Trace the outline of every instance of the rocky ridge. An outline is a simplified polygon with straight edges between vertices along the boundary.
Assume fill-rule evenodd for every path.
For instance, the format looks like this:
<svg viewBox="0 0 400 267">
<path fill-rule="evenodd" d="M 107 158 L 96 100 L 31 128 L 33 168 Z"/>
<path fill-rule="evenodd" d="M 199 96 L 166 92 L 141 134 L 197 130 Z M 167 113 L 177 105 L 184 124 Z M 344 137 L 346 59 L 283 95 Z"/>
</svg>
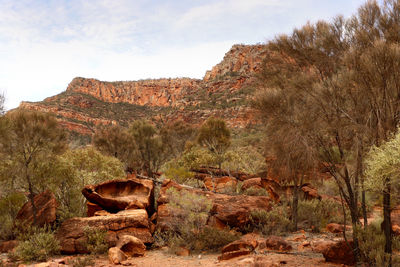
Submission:
<svg viewBox="0 0 400 267">
<path fill-rule="evenodd" d="M 97 126 L 119 123 L 123 125 L 127 125 L 134 120 L 143 118 L 155 121 L 166 121 L 183 120 L 189 123 L 199 124 L 211 116 L 221 117 L 226 120 L 231 127 L 243 128 L 250 124 L 258 123 L 248 103 L 254 89 L 255 76 L 261 67 L 262 61 L 266 53 L 265 45 L 234 45 L 221 62 L 208 71 L 202 80 L 186 78 L 164 79 L 155 79 L 135 81 L 104 82 L 95 79 L 75 78 L 71 81 L 66 90 L 60 94 L 48 98 L 40 102 L 21 102 L 20 108 L 35 110 L 54 113 L 64 127 L 71 131 L 84 135 L 90 135 Z"/>
</svg>

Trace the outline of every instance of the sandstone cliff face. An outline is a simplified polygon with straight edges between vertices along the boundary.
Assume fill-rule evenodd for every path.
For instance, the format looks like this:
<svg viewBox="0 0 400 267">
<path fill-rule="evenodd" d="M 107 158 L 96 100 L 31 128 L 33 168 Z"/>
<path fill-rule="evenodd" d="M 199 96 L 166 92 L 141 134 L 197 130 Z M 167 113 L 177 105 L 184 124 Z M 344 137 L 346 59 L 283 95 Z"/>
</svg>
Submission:
<svg viewBox="0 0 400 267">
<path fill-rule="evenodd" d="M 96 127 L 118 123 L 126 125 L 137 119 L 146 119 L 157 121 L 183 120 L 194 125 L 198 125 L 211 116 L 219 117 L 225 119 L 230 127 L 243 128 L 249 125 L 258 123 L 254 111 L 248 104 L 254 89 L 255 75 L 261 68 L 263 58 L 267 52 L 264 45 L 235 45 L 225 55 L 222 61 L 207 72 L 203 80 L 185 78 L 111 82 L 105 82 L 94 79 L 76 78 L 71 81 L 64 93 L 47 98 L 40 103 L 22 102 L 20 108 L 38 110 L 55 113 L 61 124 L 70 131 L 85 135 L 91 135 Z"/>
<path fill-rule="evenodd" d="M 160 106 L 177 106 L 187 93 L 193 89 L 198 87 L 200 80 L 186 78 L 170 79 L 147 80 L 137 81 L 107 82 L 103 82 L 95 79 L 75 78 L 68 86 L 67 91 L 79 92 L 93 96 L 103 101 L 107 102 L 118 103 L 122 102 L 139 105 Z"/>
<path fill-rule="evenodd" d="M 225 55 L 223 61 L 212 68 L 213 69 L 207 72 L 204 78 L 204 81 L 208 81 L 222 75 L 231 74 L 242 76 L 248 76 L 253 74 L 259 71 L 261 67 L 262 60 L 266 52 L 265 45 L 234 45 Z"/>
</svg>

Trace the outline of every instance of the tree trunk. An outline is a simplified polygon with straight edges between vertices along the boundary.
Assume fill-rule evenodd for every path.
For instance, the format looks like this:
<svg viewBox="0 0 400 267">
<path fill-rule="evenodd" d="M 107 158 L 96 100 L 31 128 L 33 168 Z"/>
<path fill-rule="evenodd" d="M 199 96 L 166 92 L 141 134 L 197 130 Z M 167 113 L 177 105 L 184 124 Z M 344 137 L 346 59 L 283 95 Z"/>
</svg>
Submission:
<svg viewBox="0 0 400 267">
<path fill-rule="evenodd" d="M 353 249 L 355 261 L 357 264 L 360 260 L 360 258 L 359 241 L 357 235 L 357 227 L 359 227 L 358 210 L 356 207 L 354 210 L 354 207 L 349 207 L 350 209 L 350 213 L 352 222 L 353 234 L 353 241 L 354 247 Z"/>
<path fill-rule="evenodd" d="M 32 183 L 31 183 L 29 175 L 27 177 L 28 182 L 29 198 L 32 206 L 33 220 L 33 225 L 36 225 L 37 221 L 37 211 L 36 206 L 34 200 L 34 195 Z"/>
<path fill-rule="evenodd" d="M 362 182 L 362 201 L 361 206 L 362 204 L 362 209 L 364 224 L 364 229 L 366 229 L 368 224 L 367 213 L 366 205 L 365 192 L 363 184 L 363 180 Z"/>
<path fill-rule="evenodd" d="M 383 193 L 383 224 L 383 229 L 385 237 L 385 253 L 390 254 L 389 258 L 388 267 L 392 266 L 392 229 L 391 216 L 390 197 L 391 189 L 390 180 L 388 177 L 385 182 L 386 182 L 385 189 Z"/>
<path fill-rule="evenodd" d="M 294 230 L 297 231 L 298 225 L 298 195 L 299 187 L 296 183 L 294 186 L 293 196 L 292 211 L 292 219 L 294 227 Z"/>
</svg>

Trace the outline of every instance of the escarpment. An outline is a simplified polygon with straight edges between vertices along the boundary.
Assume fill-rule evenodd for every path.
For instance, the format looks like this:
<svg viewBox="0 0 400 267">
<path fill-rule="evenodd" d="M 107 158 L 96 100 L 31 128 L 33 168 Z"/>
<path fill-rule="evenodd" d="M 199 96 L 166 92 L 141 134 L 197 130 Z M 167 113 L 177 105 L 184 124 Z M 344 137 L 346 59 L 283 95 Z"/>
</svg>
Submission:
<svg viewBox="0 0 400 267">
<path fill-rule="evenodd" d="M 54 113 L 63 127 L 80 135 L 91 135 L 96 127 L 103 125 L 120 124 L 126 126 L 133 121 L 139 119 L 145 119 L 153 121 L 168 121 L 181 120 L 198 125 L 211 116 L 223 118 L 232 128 L 243 128 L 258 122 L 249 102 L 255 87 L 256 74 L 260 71 L 264 56 L 267 52 L 264 45 L 235 45 L 225 55 L 222 61 L 207 72 L 202 80 L 187 78 L 153 79 L 134 81 L 127 81 L 107 82 L 94 79 L 77 77 L 72 80 L 65 91 L 40 102 L 22 102 L 19 108 L 35 110 Z"/>
</svg>

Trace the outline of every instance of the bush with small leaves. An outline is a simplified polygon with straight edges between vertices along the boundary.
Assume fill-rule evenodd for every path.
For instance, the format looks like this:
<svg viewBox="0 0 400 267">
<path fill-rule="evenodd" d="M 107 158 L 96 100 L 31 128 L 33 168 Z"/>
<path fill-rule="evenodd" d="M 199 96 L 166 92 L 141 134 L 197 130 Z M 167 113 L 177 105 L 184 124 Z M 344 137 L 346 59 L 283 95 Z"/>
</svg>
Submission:
<svg viewBox="0 0 400 267">
<path fill-rule="evenodd" d="M 108 250 L 108 245 L 106 241 L 107 230 L 103 229 L 99 229 L 87 227 L 84 230 L 85 235 L 87 239 L 86 244 L 87 249 L 88 249 L 91 254 L 105 254 Z"/>
<path fill-rule="evenodd" d="M 83 257 L 78 257 L 74 259 L 70 262 L 67 263 L 71 265 L 74 267 L 82 267 L 91 266 L 95 266 L 94 256 L 85 256 Z"/>
<path fill-rule="evenodd" d="M 6 196 L 0 199 L 0 240 L 9 240 L 15 237 L 15 232 L 13 231 L 14 225 L 14 220 L 19 210 L 26 201 L 26 197 L 21 193 L 11 193 Z"/>
<path fill-rule="evenodd" d="M 243 191 L 244 196 L 245 195 L 252 196 L 266 196 L 268 197 L 269 195 L 267 191 L 263 188 L 262 188 L 251 187 Z"/>
<path fill-rule="evenodd" d="M 314 231 L 319 232 L 323 228 L 329 223 L 343 223 L 343 209 L 342 205 L 338 202 L 333 200 L 319 200 L 316 199 L 312 200 L 300 200 L 298 204 L 298 220 L 299 224 L 312 228 Z M 349 212 L 346 211 L 346 218 L 347 222 L 350 222 Z"/>
<path fill-rule="evenodd" d="M 281 235 L 291 230 L 292 228 L 292 224 L 289 218 L 288 213 L 288 208 L 284 205 L 275 206 L 271 211 L 260 210 L 256 210 L 252 211 L 250 215 L 250 219 L 251 223 L 246 227 L 246 232 L 254 232 L 252 231 L 260 232 L 265 235 Z"/>
<path fill-rule="evenodd" d="M 178 248 L 183 246 L 188 249 L 196 251 L 205 250 L 215 250 L 239 238 L 237 233 L 232 232 L 227 229 L 221 230 L 210 227 L 206 225 L 212 205 L 212 203 L 207 197 L 182 190 L 182 192 L 172 188 L 167 191 L 170 201 L 168 205 L 174 216 L 174 221 L 172 221 L 170 227 L 171 231 L 160 235 L 160 241 L 167 243 L 172 252 Z"/>
<path fill-rule="evenodd" d="M 360 250 L 363 261 L 368 263 L 372 266 L 389 266 L 388 263 L 389 255 L 384 253 L 385 242 L 385 238 L 380 226 L 382 222 L 382 219 L 376 220 L 369 225 L 368 225 L 366 229 L 359 227 L 356 232 L 359 239 L 360 245 Z M 392 258 L 392 266 L 400 266 L 400 256 L 395 254 L 394 254 Z M 400 250 L 400 240 L 398 236 L 393 239 L 393 250 Z"/>
<path fill-rule="evenodd" d="M 12 254 L 14 259 L 18 259 L 24 261 L 46 261 L 50 257 L 58 254 L 60 250 L 60 246 L 59 242 L 55 237 L 53 232 L 45 227 L 45 228 L 35 230 L 28 240 L 19 243 L 16 249 Z"/>
</svg>

